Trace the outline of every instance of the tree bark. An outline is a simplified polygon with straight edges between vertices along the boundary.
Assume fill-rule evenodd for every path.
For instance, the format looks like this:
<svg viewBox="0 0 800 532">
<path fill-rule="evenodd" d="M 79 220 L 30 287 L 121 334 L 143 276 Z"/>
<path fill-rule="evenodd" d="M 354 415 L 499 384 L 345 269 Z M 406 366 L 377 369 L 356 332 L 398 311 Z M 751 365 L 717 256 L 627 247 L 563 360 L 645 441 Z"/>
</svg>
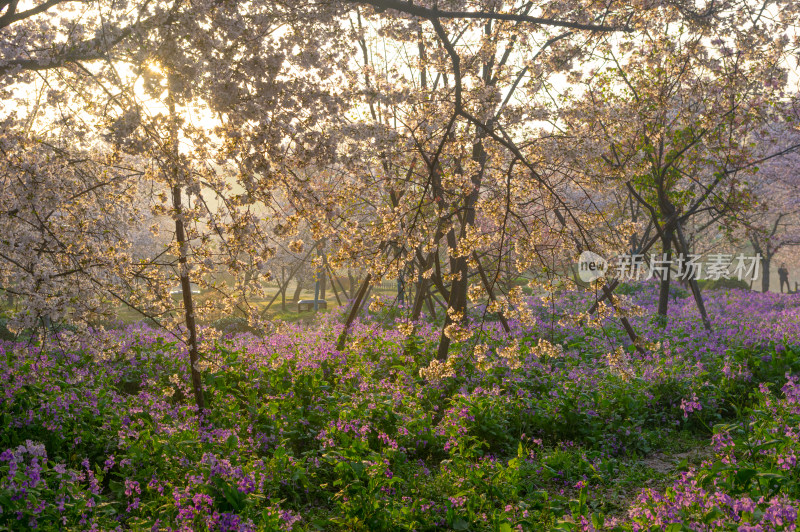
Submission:
<svg viewBox="0 0 800 532">
<path fill-rule="evenodd" d="M 350 299 L 350 297 L 336 274 L 329 265 L 326 260 L 325 264 L 329 274 L 332 286 L 335 291 L 335 286 L 337 283 L 340 289 L 345 300 Z"/>
<path fill-rule="evenodd" d="M 697 280 L 692 277 L 687 279 L 687 282 L 692 292 L 699 312 L 703 321 L 705 329 L 710 332 L 712 328 L 705 307 L 701 292 Z M 675 227 L 675 232 L 678 238 L 675 242 L 675 247 L 678 252 L 683 254 L 684 258 L 688 257 L 689 253 L 689 246 L 684 235 L 680 222 L 678 222 Z"/>
<path fill-rule="evenodd" d="M 477 264 L 479 273 L 489 298 L 492 302 L 497 301 L 493 290 L 493 286 L 490 282 L 483 268 L 479 258 L 476 252 L 473 252 L 473 257 Z M 505 333 L 510 333 L 510 328 L 506 319 L 501 311 L 498 316 Z"/>
<path fill-rule="evenodd" d="M 469 270 L 467 256 L 461 256 L 454 259 L 451 257 L 458 247 L 454 232 L 451 228 L 447 236 L 449 249 L 451 273 L 459 275 L 451 285 L 448 307 L 457 313 L 466 313 Z M 480 163 L 480 168 L 471 178 L 473 189 L 466 197 L 464 203 L 464 218 L 459 236 L 462 240 L 466 237 L 467 229 L 475 225 L 476 216 L 475 207 L 477 203 L 485 165 L 487 158 L 482 142 L 483 133 L 480 132 L 477 140 L 473 146 L 473 158 Z M 437 353 L 437 359 L 441 361 L 446 360 L 449 352 L 450 339 L 444 332 L 453 322 L 448 311 L 445 318 Z"/>
<path fill-rule="evenodd" d="M 324 269 L 330 281 L 333 292 L 338 305 L 341 306 L 343 304 L 336 287 L 336 284 L 330 271 L 330 270 L 326 264 Z"/>
<path fill-rule="evenodd" d="M 670 281 L 671 270 L 667 268 L 666 275 L 662 276 L 660 283 L 659 299 L 658 306 L 658 314 L 666 319 L 668 308 Z M 671 263 L 672 255 L 672 249 L 673 229 L 671 228 L 664 231 L 662 239 L 662 247 L 664 255 L 664 259 L 668 264 Z"/>
<path fill-rule="evenodd" d="M 201 375 L 198 367 L 199 355 L 197 341 L 197 333 L 188 264 L 188 242 L 186 236 L 183 218 L 182 199 L 181 187 L 179 183 L 180 171 L 180 156 L 178 148 L 178 126 L 173 87 L 174 79 L 173 74 L 168 74 L 168 103 L 171 123 L 170 128 L 170 146 L 172 193 L 173 207 L 175 211 L 175 218 L 176 238 L 179 248 L 179 273 L 184 309 L 184 317 L 189 336 L 187 344 L 189 351 L 192 386 L 198 411 L 202 415 L 205 406 Z"/>
<path fill-rule="evenodd" d="M 368 273 L 357 293 L 355 298 L 352 303 L 344 328 L 337 342 L 337 349 L 341 351 L 345 348 L 348 333 L 361 307 L 366 294 L 368 290 L 372 275 Z"/>
<path fill-rule="evenodd" d="M 301 292 L 302 292 L 303 286 L 302 279 L 299 277 L 297 277 L 295 290 L 292 297 L 292 302 L 296 303 L 299 301 Z"/>
<path fill-rule="evenodd" d="M 397 299 L 399 305 L 405 305 L 405 283 L 403 273 L 402 271 L 398 273 L 397 286 L 397 292 L 398 290 Z"/>
<path fill-rule="evenodd" d="M 281 265 L 281 283 L 279 288 L 281 296 L 281 306 L 283 311 L 286 311 L 286 290 L 287 282 L 285 278 L 285 267 Z"/>
<path fill-rule="evenodd" d="M 448 303 L 448 308 L 452 308 L 454 312 L 465 312 L 466 308 L 466 301 L 468 277 L 468 270 L 466 257 L 459 257 L 451 260 L 451 272 L 456 273 L 460 276 L 452 282 L 450 289 L 450 297 Z M 445 318 L 437 351 L 437 359 L 441 361 L 446 361 L 448 354 L 451 339 L 445 334 L 445 330 L 454 323 L 448 311 Z M 457 250 L 454 244 L 450 249 L 451 256 Z"/>
<path fill-rule="evenodd" d="M 184 310 L 185 322 L 189 335 L 188 344 L 190 359 L 192 383 L 196 404 L 201 414 L 205 407 L 201 376 L 197 365 L 199 358 L 197 339 L 197 333 L 190 279 L 188 274 L 187 253 L 187 244 L 182 216 L 181 191 L 180 186 L 176 185 L 172 188 L 173 204 L 177 214 L 176 222 L 176 237 L 180 251 L 179 260 L 180 280 Z"/>
</svg>

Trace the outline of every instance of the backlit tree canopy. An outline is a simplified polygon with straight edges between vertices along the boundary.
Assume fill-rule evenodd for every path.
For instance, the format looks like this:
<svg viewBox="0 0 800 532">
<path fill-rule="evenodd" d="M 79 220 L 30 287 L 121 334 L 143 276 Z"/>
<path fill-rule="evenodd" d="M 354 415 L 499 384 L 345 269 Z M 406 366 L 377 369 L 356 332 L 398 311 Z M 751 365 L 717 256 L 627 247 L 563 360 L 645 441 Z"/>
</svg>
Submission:
<svg viewBox="0 0 800 532">
<path fill-rule="evenodd" d="M 325 242 L 327 259 L 335 268 L 355 261 L 368 275 L 366 283 L 402 277 L 416 286 L 409 317 L 418 317 L 427 293 L 434 289 L 449 307 L 438 355 L 444 360 L 451 338 L 469 338 L 462 319 L 470 300 L 489 302 L 489 312 L 521 313 L 520 300 L 509 283 L 521 273 L 546 287 L 582 248 L 616 252 L 628 245 L 630 228 L 618 219 L 610 193 L 628 183 L 665 218 L 675 209 L 729 209 L 748 201 L 738 176 L 749 164 L 747 136 L 784 96 L 796 5 L 786 2 L 502 2 L 306 1 L 271 2 L 4 2 L 0 18 L 0 89 L 6 97 L 4 139 L 8 167 L 48 193 L 11 193 L 2 220 L 17 228 L 26 212 L 26 230 L 48 245 L 18 246 L 16 238 L 3 255 L 4 288 L 43 298 L 28 313 L 47 315 L 47 307 L 95 312 L 102 306 L 73 296 L 86 283 L 118 295 L 151 317 L 165 312 L 168 289 L 184 272 L 221 294 L 212 304 L 247 311 L 247 290 L 258 292 L 259 284 L 224 285 L 212 275 L 222 269 L 236 276 L 254 264 L 264 265 L 275 252 L 274 227 L 290 235 L 301 222 L 314 242 Z M 183 241 L 148 259 L 134 259 L 126 249 L 122 218 L 141 219 L 144 204 L 149 216 L 172 218 L 186 229 Z M 28 142 L 37 147 L 28 154 L 45 161 L 31 170 L 19 158 Z M 58 159 L 84 161 L 85 171 L 60 173 Z M 51 225 L 54 212 L 70 212 L 69 230 Z M 82 248 L 70 255 L 56 243 L 66 240 Z M 113 236 L 120 246 L 97 244 Z"/>
</svg>

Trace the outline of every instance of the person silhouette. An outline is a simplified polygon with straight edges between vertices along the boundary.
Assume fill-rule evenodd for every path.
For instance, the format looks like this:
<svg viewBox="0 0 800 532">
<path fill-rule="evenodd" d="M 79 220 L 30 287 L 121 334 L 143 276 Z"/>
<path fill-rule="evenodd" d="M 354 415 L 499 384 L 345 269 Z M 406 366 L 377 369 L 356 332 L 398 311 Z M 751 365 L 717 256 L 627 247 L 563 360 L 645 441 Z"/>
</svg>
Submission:
<svg viewBox="0 0 800 532">
<path fill-rule="evenodd" d="M 778 272 L 780 283 L 781 293 L 783 293 L 783 288 L 785 282 L 787 291 L 787 292 L 791 293 L 791 288 L 789 282 L 789 273 L 784 262 L 783 262 L 778 270 Z"/>
</svg>

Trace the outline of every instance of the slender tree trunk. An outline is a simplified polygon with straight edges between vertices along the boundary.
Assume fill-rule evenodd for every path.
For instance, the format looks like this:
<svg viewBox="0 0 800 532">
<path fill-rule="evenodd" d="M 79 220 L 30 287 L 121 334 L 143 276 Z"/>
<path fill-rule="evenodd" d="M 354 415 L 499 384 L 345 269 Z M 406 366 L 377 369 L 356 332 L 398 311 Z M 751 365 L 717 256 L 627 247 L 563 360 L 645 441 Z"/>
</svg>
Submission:
<svg viewBox="0 0 800 532">
<path fill-rule="evenodd" d="M 319 310 L 319 306 L 318 301 L 319 303 L 320 287 L 320 282 L 318 278 L 314 283 L 314 298 L 313 309 L 315 313 Z"/>
<path fill-rule="evenodd" d="M 465 257 L 459 257 L 456 259 L 451 259 L 451 272 L 456 273 L 460 276 L 452 282 L 450 289 L 450 298 L 448 302 L 448 308 L 457 313 L 466 311 L 466 301 L 468 277 L 467 261 Z M 451 340 L 445 333 L 446 329 L 454 322 L 448 312 L 445 318 L 437 351 L 437 359 L 441 361 L 446 361 L 448 354 Z M 451 255 L 456 251 L 456 246 L 454 241 L 449 247 L 449 251 Z"/>
<path fill-rule="evenodd" d="M 398 290 L 397 299 L 399 304 L 404 306 L 405 300 L 405 285 L 403 273 L 401 270 L 398 274 L 397 285 L 397 292 Z"/>
<path fill-rule="evenodd" d="M 329 264 L 328 265 L 326 261 L 326 266 L 328 270 L 331 281 L 331 284 L 334 289 L 337 283 L 341 291 L 343 296 L 346 300 L 351 298 L 336 274 L 332 269 Z"/>
<path fill-rule="evenodd" d="M 336 283 L 331 273 L 329 268 L 325 264 L 325 271 L 330 282 L 336 300 L 338 305 L 341 306 L 343 304 L 336 287 Z"/>
<path fill-rule="evenodd" d="M 369 287 L 369 283 L 372 277 L 370 273 L 368 273 L 357 293 L 353 301 L 343 330 L 337 342 L 337 349 L 341 351 L 345 347 L 349 330 L 357 315 L 362 305 Z"/>
<path fill-rule="evenodd" d="M 411 317 L 412 321 L 417 321 L 420 317 L 427 292 L 427 286 L 428 280 L 423 278 L 420 274 L 417 285 Z"/>
<path fill-rule="evenodd" d="M 658 314 L 666 320 L 668 308 L 671 270 L 667 269 L 661 280 L 660 285 L 658 308 Z M 664 257 L 663 257 L 667 264 L 671 263 L 672 255 L 672 249 L 673 229 L 670 228 L 669 230 L 665 230 L 662 239 L 662 246 Z"/>
<path fill-rule="evenodd" d="M 497 300 L 494 294 L 493 286 L 490 282 L 483 268 L 477 253 L 473 252 L 473 257 L 477 264 L 479 273 L 489 298 L 493 302 Z M 510 328 L 506 319 L 501 311 L 498 316 L 503 328 L 506 333 L 510 333 Z"/>
<path fill-rule="evenodd" d="M 448 245 L 451 258 L 450 262 L 451 272 L 458 275 L 451 285 L 448 307 L 457 313 L 466 313 L 469 268 L 466 255 L 453 259 L 452 254 L 457 250 L 457 242 L 452 228 L 448 233 Z M 487 157 L 481 141 L 483 134 L 480 134 L 477 141 L 473 146 L 473 158 L 480 163 L 481 167 L 471 179 L 473 189 L 464 199 L 464 218 L 459 237 L 463 240 L 467 233 L 467 229 L 475 225 L 476 216 L 475 209 L 479 196 L 479 192 Z M 437 359 L 443 361 L 447 359 L 450 343 L 450 339 L 444 332 L 453 322 L 448 311 L 445 318 L 437 353 Z"/>
<path fill-rule="evenodd" d="M 428 294 L 425 300 L 431 316 L 434 321 L 437 317 L 435 308 L 434 299 L 430 292 L 428 290 Z"/>
<path fill-rule="evenodd" d="M 697 280 L 692 277 L 685 279 L 692 292 L 699 312 L 703 321 L 705 329 L 710 332 L 712 328 L 705 307 L 701 292 Z M 675 242 L 676 251 L 683 254 L 684 258 L 688 257 L 689 253 L 689 248 L 679 221 L 675 227 L 675 232 L 678 238 Z"/>
<path fill-rule="evenodd" d="M 320 265 L 315 274 L 316 279 L 314 308 L 315 312 L 319 310 L 319 305 L 318 300 L 326 300 L 326 279 L 323 256 L 324 240 L 321 241 L 316 244 L 317 254 L 320 259 Z"/>
<path fill-rule="evenodd" d="M 285 278 L 285 267 L 281 265 L 281 283 L 280 287 L 281 299 L 281 306 L 283 311 L 286 311 L 286 288 L 287 282 Z"/>
<path fill-rule="evenodd" d="M 176 185 L 172 188 L 173 204 L 177 214 L 176 223 L 176 237 L 180 251 L 179 262 L 181 287 L 184 309 L 185 322 L 189 336 L 188 341 L 191 369 L 192 384 L 197 406 L 201 414 L 205 407 L 201 376 L 197 365 L 199 357 L 197 342 L 197 334 L 193 302 L 190 278 L 188 274 L 187 253 L 188 248 L 182 216 L 181 187 Z"/>
<path fill-rule="evenodd" d="M 770 272 L 771 256 L 765 253 L 762 257 L 761 260 L 762 286 L 762 292 L 769 292 L 770 286 Z"/>
<path fill-rule="evenodd" d="M 205 407 L 201 376 L 198 366 L 199 355 L 197 341 L 197 333 L 188 263 L 188 245 L 183 218 L 182 199 L 182 193 L 179 179 L 180 175 L 180 155 L 178 149 L 178 127 L 176 110 L 173 91 L 173 76 L 168 75 L 168 102 L 171 122 L 170 135 L 172 166 L 172 197 L 175 214 L 176 239 L 179 247 L 179 272 L 184 310 L 185 324 L 189 333 L 188 345 L 190 360 L 192 384 L 195 400 L 199 413 L 202 414 Z"/>
<path fill-rule="evenodd" d="M 428 288 L 430 284 L 430 280 L 423 277 L 423 273 L 433 266 L 434 258 L 430 253 L 426 258 L 417 250 L 417 259 L 419 263 L 419 269 L 417 277 L 415 297 L 412 309 L 411 321 L 416 322 L 420 317 L 424 301 L 427 296 Z M 439 235 L 437 230 L 437 237 Z"/>
<path fill-rule="evenodd" d="M 295 304 L 299 301 L 301 292 L 302 292 L 303 286 L 302 279 L 298 277 L 296 281 L 296 285 L 295 290 L 293 294 L 292 300 Z"/>
</svg>

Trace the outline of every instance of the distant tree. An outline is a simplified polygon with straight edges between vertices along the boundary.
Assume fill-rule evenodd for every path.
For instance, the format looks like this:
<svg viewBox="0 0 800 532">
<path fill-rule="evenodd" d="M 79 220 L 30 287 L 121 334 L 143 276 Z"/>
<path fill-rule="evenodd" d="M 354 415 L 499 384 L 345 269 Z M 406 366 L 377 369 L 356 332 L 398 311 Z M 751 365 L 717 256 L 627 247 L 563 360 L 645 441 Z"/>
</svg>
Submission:
<svg viewBox="0 0 800 532">
<path fill-rule="evenodd" d="M 800 245 L 800 152 L 800 134 L 796 119 L 789 122 L 782 120 L 777 120 L 766 125 L 753 139 L 759 154 L 765 160 L 758 165 L 758 169 L 750 180 L 752 191 L 756 201 L 756 206 L 751 213 L 742 213 L 737 217 L 745 235 L 756 253 L 761 256 L 761 288 L 763 292 L 769 291 L 771 266 L 776 256 L 785 253 L 796 246 Z M 789 116 L 796 114 L 790 110 Z"/>
</svg>

